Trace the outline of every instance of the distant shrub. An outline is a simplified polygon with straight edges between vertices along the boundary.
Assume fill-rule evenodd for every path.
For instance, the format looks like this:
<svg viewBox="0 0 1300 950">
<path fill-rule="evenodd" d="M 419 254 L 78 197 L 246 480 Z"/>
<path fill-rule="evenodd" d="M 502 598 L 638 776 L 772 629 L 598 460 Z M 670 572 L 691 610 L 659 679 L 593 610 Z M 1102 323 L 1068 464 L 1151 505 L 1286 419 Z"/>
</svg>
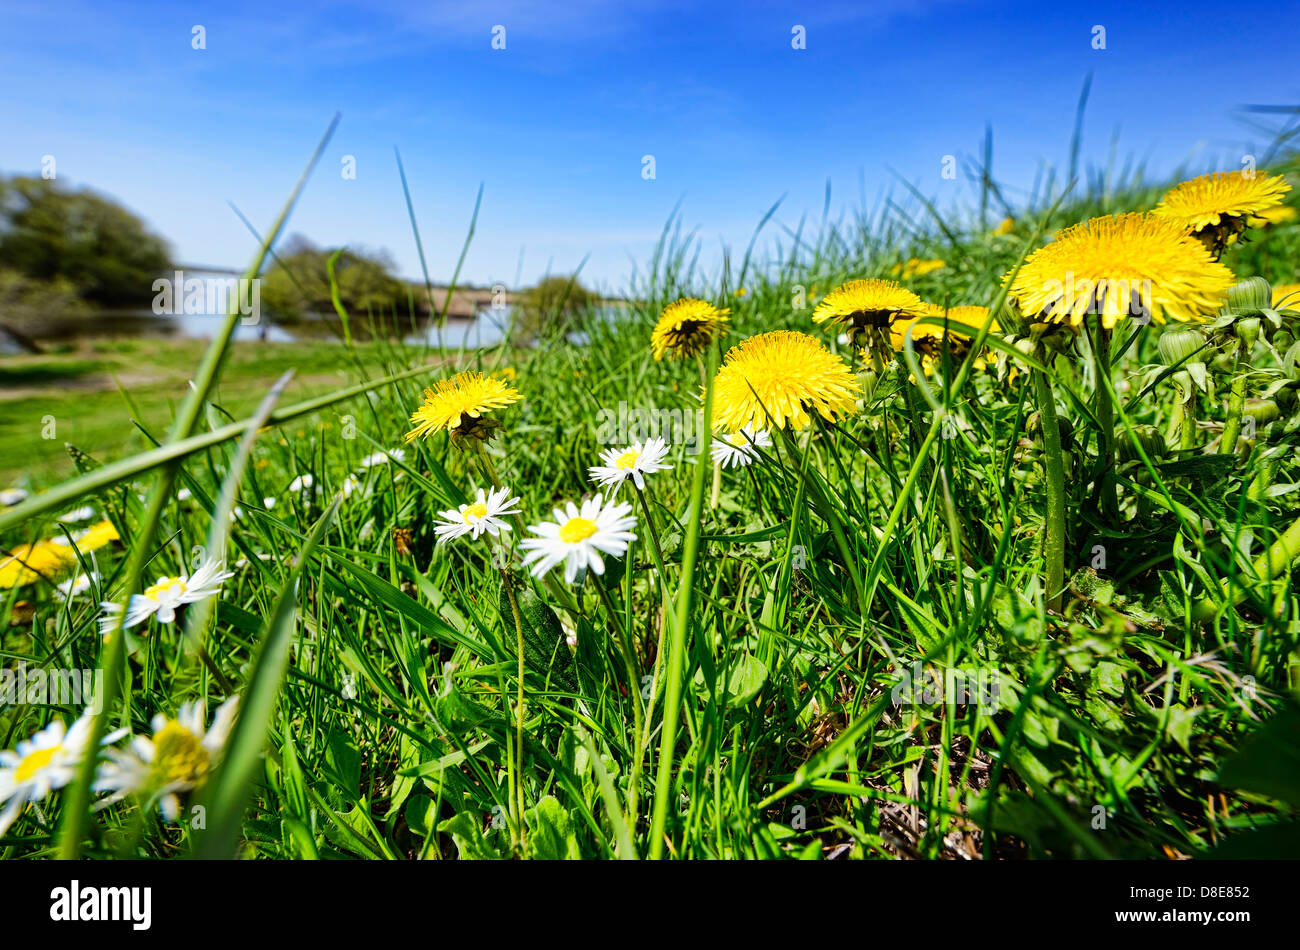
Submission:
<svg viewBox="0 0 1300 950">
<path fill-rule="evenodd" d="M 583 287 L 575 277 L 557 276 L 545 278 L 534 287 L 526 289 L 519 295 L 514 315 L 512 332 L 517 339 L 526 340 L 560 335 L 572 329 L 577 317 L 599 302 L 599 296 Z"/>
<path fill-rule="evenodd" d="M 30 177 L 0 178 L 0 257 L 7 269 L 36 284 L 24 284 L 23 297 L 31 296 L 32 288 L 43 285 L 53 295 L 47 302 L 46 313 L 52 304 L 63 302 L 63 291 L 70 287 L 76 298 L 101 305 L 116 306 L 142 303 L 153 298 L 152 281 L 172 266 L 166 242 L 149 231 L 139 216 L 91 190 L 66 190 L 53 181 Z M 19 285 L 10 278 L 10 294 Z"/>
<path fill-rule="evenodd" d="M 337 249 L 320 248 L 296 234 L 277 255 L 273 266 L 264 274 L 261 292 L 262 304 L 281 321 L 291 321 L 313 313 L 334 314 L 327 261 Z M 354 320 L 362 321 L 372 313 L 378 320 L 408 313 L 410 285 L 391 274 L 394 266 L 387 253 L 348 249 L 341 253 L 335 263 L 335 276 L 338 282 L 340 300 Z"/>
</svg>

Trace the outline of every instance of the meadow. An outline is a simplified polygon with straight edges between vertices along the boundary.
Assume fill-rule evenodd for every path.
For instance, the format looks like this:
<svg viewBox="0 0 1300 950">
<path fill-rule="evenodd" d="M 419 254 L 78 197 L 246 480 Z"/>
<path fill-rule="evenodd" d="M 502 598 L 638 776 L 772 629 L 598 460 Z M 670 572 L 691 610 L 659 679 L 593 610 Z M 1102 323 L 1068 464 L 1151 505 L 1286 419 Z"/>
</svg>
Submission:
<svg viewBox="0 0 1300 950">
<path fill-rule="evenodd" d="M 1266 857 L 1300 854 L 1296 690 L 1300 682 L 1300 604 L 1291 569 L 1300 549 L 1296 440 L 1300 342 L 1300 225 L 1295 211 L 1300 162 L 1283 148 L 1256 173 L 1218 180 L 1232 202 L 1208 225 L 1151 213 L 1183 178 L 1147 183 L 1136 169 L 1044 183 L 1013 205 L 987 175 L 968 214 L 946 215 L 914 194 L 838 218 L 782 226 L 764 215 L 765 236 L 714 274 L 696 266 L 697 242 L 673 217 L 621 320 L 585 316 L 535 344 L 441 351 L 390 343 L 173 347 L 158 378 L 80 393 L 67 380 L 139 368 L 128 343 L 98 353 L 5 360 L 33 389 L 6 403 L 4 481 L 30 493 L 1 511 L 0 656 L 6 669 L 104 670 L 103 714 L 48 700 L 0 708 L 0 857 L 919 859 Z M 40 439 L 44 415 L 67 419 L 66 437 Z"/>
</svg>

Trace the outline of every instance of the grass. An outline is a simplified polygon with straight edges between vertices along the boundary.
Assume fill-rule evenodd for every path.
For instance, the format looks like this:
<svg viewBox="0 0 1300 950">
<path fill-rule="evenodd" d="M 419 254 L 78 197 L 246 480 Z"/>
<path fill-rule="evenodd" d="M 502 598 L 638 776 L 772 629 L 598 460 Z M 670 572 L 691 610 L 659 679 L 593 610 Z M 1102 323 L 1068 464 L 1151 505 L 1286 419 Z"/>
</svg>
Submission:
<svg viewBox="0 0 1300 950">
<path fill-rule="evenodd" d="M 0 381 L 4 386 L 0 435 L 8 449 L 0 460 L 0 484 L 41 486 L 68 477 L 76 471 L 63 443 L 68 443 L 101 460 L 118 457 L 146 444 L 143 435 L 130 436 L 137 421 L 155 433 L 165 427 L 187 390 L 206 340 L 143 339 L 92 339 L 63 354 L 0 357 Z M 232 419 L 247 416 L 273 382 L 288 368 L 298 372 L 287 394 L 307 399 L 336 389 L 355 372 L 355 361 L 338 345 L 328 342 L 282 343 L 235 341 L 212 403 Z M 380 345 L 365 342 L 357 347 L 363 359 Z"/>
<path fill-rule="evenodd" d="M 0 857 L 47 857 L 62 845 L 93 857 L 254 856 L 460 859 L 521 857 L 824 858 L 1171 858 L 1258 843 L 1295 820 L 1295 775 L 1261 782 L 1238 752 L 1300 685 L 1300 607 L 1285 546 L 1264 575 L 1251 568 L 1295 518 L 1296 446 L 1286 362 L 1259 345 L 1247 353 L 1246 398 L 1276 401 L 1280 418 L 1259 421 L 1237 453 L 1218 449 L 1240 363 L 1213 364 L 1214 390 L 1194 392 L 1193 446 L 1180 450 L 1182 391 L 1156 354 L 1160 328 L 1141 328 L 1113 364 L 1116 511 L 1103 511 L 1095 375 L 1084 357 L 1048 358 L 1036 392 L 1030 362 L 1002 343 L 995 369 L 924 379 L 904 354 L 851 417 L 781 438 L 750 468 L 724 471 L 717 505 L 710 504 L 711 473 L 673 431 L 672 470 L 650 476 L 633 547 L 580 587 L 536 581 L 496 551 L 485 543 L 434 544 L 435 516 L 486 485 L 480 461 L 439 435 L 408 447 L 405 461 L 360 469 L 364 455 L 399 446 L 423 386 L 460 368 L 511 375 L 525 400 L 495 415 L 504 429 L 488 449 L 492 467 L 520 498 L 525 524 L 592 490 L 586 471 L 606 446 L 599 423 L 619 409 L 663 410 L 684 426 L 696 418 L 701 375 L 693 363 L 654 363 L 648 333 L 662 306 L 687 293 L 726 303 L 734 313 L 726 345 L 771 328 L 796 328 L 838 345 L 810 320 L 812 301 L 848 278 L 888 274 L 909 259 L 943 259 L 944 267 L 905 281 L 926 300 L 992 304 L 1001 278 L 1051 231 L 1096 214 L 1152 207 L 1165 187 L 1132 174 L 1088 177 L 1068 201 L 1045 185 L 998 234 L 1000 192 L 986 178 L 980 214 L 954 219 L 913 199 L 808 228 L 772 225 L 776 246 L 715 276 L 694 269 L 694 244 L 670 223 L 624 320 L 584 323 L 587 342 L 439 354 L 392 344 L 234 344 L 202 408 L 196 433 L 252 419 L 180 460 L 174 484 L 152 510 L 139 500 L 146 473 L 124 475 L 89 499 L 141 550 L 143 577 L 191 569 L 196 554 L 225 548 L 232 571 L 215 609 L 135 630 L 110 724 L 148 735 L 150 718 L 189 700 L 243 695 L 244 713 L 215 772 L 184 797 L 180 822 L 165 822 L 151 802 L 129 797 L 70 825 L 58 794 L 30 807 L 0 841 Z M 66 439 L 106 463 L 161 441 L 200 354 L 195 343 L 120 342 L 49 358 L 6 359 L 0 370 L 38 390 L 7 402 L 5 474 L 44 489 L 71 472 L 59 445 Z M 98 551 L 101 587 L 65 606 L 44 584 L 7 592 L 0 646 L 6 666 L 94 668 L 104 657 L 96 607 L 130 572 L 119 550 Z M 1062 419 L 1064 594 L 1051 610 L 1043 546 L 1050 480 L 1042 428 L 1044 398 Z M 1267 227 L 1223 258 L 1237 276 L 1296 281 L 1300 226 Z M 280 407 L 366 381 L 376 388 L 277 426 L 263 398 L 287 368 L 299 371 Z M 73 489 L 63 488 L 58 511 L 36 500 L 0 516 L 8 542 L 49 534 Z M 0 710 L 0 748 L 9 748 L 57 713 L 70 721 L 79 707 Z M 987 703 L 957 689 L 924 692 L 932 677 L 998 686 Z M 919 673 L 920 702 L 896 703 L 900 685 Z M 59 419 L 58 442 L 38 438 L 44 414 Z M 307 473 L 316 487 L 286 490 Z"/>
</svg>

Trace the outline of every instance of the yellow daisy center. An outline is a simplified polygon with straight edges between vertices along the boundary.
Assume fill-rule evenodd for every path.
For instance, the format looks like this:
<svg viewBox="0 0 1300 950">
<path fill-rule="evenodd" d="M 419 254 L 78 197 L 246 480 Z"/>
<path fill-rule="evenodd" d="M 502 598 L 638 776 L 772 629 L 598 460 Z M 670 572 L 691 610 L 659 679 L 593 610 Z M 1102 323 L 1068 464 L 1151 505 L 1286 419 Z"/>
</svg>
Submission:
<svg viewBox="0 0 1300 950">
<path fill-rule="evenodd" d="M 621 470 L 631 470 L 636 464 L 639 458 L 639 451 L 628 450 L 621 454 L 615 461 L 615 467 Z"/>
<path fill-rule="evenodd" d="M 744 446 L 749 444 L 749 440 L 742 431 L 737 431 L 726 436 L 726 440 L 732 445 L 738 447 Z"/>
<path fill-rule="evenodd" d="M 598 527 L 593 521 L 580 517 L 570 518 L 560 529 L 559 536 L 562 541 L 572 544 L 577 543 L 590 537 L 596 533 Z"/>
<path fill-rule="evenodd" d="M 487 506 L 482 502 L 476 502 L 467 506 L 463 512 L 463 517 L 465 522 L 471 524 L 487 515 Z"/>
<path fill-rule="evenodd" d="M 177 594 L 186 592 L 187 587 L 185 581 L 177 577 L 171 577 L 162 580 L 146 589 L 143 596 L 152 600 L 159 601 L 166 594 L 172 593 Z"/>
<path fill-rule="evenodd" d="M 21 784 L 31 779 L 40 771 L 50 765 L 60 746 L 55 746 L 50 748 L 39 749 L 26 756 L 18 765 L 15 774 L 15 783 Z"/>
<path fill-rule="evenodd" d="M 175 783 L 195 785 L 203 781 L 209 769 L 209 756 L 199 737 L 176 721 L 169 721 L 154 737 L 155 756 L 152 766 L 153 773 L 159 785 L 169 785 Z"/>
</svg>

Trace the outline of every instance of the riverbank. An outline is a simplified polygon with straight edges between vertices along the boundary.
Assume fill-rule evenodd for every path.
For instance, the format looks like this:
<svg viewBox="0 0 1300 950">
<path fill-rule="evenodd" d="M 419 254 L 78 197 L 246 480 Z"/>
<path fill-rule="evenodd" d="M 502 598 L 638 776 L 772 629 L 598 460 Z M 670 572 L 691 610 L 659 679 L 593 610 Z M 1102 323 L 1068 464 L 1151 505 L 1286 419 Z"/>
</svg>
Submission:
<svg viewBox="0 0 1300 950">
<path fill-rule="evenodd" d="M 75 472 L 64 444 L 68 442 L 102 462 L 145 447 L 146 440 L 134 420 L 160 438 L 184 392 L 207 344 L 203 339 L 91 339 L 40 354 L 0 358 L 0 487 L 51 484 Z M 348 381 L 355 365 L 345 348 L 331 341 L 289 343 L 234 341 L 216 402 L 236 419 L 252 411 L 274 381 L 290 367 L 297 372 L 282 400 L 285 404 L 337 389 Z M 379 356 L 384 344 L 358 343 L 357 353 L 366 363 Z M 303 434 L 322 420 L 312 418 L 301 423 Z"/>
</svg>

